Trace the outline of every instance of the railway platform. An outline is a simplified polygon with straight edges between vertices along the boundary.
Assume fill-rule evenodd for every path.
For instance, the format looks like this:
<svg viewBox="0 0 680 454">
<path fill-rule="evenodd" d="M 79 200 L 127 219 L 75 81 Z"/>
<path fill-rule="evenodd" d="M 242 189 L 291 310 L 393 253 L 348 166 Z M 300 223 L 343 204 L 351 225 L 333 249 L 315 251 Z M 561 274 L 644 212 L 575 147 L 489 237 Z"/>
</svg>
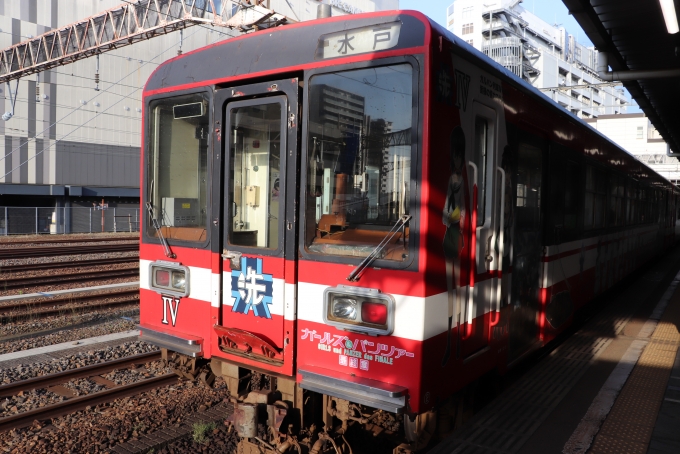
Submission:
<svg viewBox="0 0 680 454">
<path fill-rule="evenodd" d="M 680 453 L 680 253 L 680 247 L 676 246 L 664 256 L 657 259 L 601 298 L 592 314 L 586 316 L 563 341 L 541 353 L 541 357 L 530 360 L 524 370 L 510 375 L 506 389 L 460 428 L 431 450 L 430 454 L 474 453 L 569 454 Z"/>
</svg>

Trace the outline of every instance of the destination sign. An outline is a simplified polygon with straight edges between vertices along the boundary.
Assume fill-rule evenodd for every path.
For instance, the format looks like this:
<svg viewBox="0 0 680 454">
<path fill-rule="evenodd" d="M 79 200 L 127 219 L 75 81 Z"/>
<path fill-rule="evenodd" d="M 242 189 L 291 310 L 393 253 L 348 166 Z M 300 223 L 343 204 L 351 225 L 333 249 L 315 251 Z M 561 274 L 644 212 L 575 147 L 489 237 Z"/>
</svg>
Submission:
<svg viewBox="0 0 680 454">
<path fill-rule="evenodd" d="M 364 27 L 320 36 L 319 44 L 316 57 L 322 59 L 334 58 L 372 52 L 383 51 L 395 47 L 398 43 L 399 36 L 401 25 L 400 21 L 392 23 Z"/>
</svg>

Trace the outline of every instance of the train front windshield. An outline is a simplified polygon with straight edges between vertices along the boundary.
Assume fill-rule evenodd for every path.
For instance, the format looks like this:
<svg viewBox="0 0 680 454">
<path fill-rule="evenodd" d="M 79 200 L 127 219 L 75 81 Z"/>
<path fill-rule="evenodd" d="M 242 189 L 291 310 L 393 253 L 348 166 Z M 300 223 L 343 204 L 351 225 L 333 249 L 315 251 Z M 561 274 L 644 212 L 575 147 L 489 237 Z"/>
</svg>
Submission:
<svg viewBox="0 0 680 454">
<path fill-rule="evenodd" d="M 206 241 L 207 205 L 207 196 L 208 102 L 205 94 L 194 94 L 152 101 L 150 105 L 150 151 L 147 180 L 147 192 L 152 211 L 147 217 L 147 235 L 158 236 L 158 232 L 153 225 L 154 219 L 165 237 L 187 241 Z"/>
<path fill-rule="evenodd" d="M 413 70 L 410 64 L 392 65 L 322 74 L 311 77 L 309 85 L 307 158 L 306 250 L 312 253 L 364 257 L 370 254 L 402 216 L 409 213 L 411 164 L 412 160 L 413 84 Z M 403 262 L 408 256 L 408 227 L 391 239 L 382 252 L 381 258 Z"/>
</svg>

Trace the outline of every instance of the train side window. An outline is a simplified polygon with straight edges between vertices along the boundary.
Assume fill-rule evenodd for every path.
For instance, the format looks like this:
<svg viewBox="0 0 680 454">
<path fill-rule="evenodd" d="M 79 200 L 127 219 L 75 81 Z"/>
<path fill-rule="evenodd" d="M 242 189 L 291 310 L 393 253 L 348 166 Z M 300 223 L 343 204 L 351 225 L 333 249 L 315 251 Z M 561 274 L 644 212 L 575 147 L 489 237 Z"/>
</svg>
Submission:
<svg viewBox="0 0 680 454">
<path fill-rule="evenodd" d="M 605 214 L 606 184 L 606 174 L 598 169 L 588 165 L 586 169 L 585 200 L 584 213 L 584 228 L 598 228 L 604 226 Z"/>
<path fill-rule="evenodd" d="M 477 226 L 484 225 L 486 218 L 486 194 L 487 170 L 487 158 L 489 146 L 489 138 L 492 137 L 492 131 L 490 129 L 488 120 L 477 116 L 475 123 L 475 130 L 474 161 L 477 167 L 477 185 L 478 189 L 477 206 Z"/>
</svg>

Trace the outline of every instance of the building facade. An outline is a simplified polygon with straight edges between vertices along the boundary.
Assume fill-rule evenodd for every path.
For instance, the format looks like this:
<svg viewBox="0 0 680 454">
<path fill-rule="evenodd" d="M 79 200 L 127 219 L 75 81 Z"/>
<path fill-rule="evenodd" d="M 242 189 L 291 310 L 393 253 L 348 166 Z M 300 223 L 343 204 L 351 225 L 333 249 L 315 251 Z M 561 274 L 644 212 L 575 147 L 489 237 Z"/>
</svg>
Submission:
<svg viewBox="0 0 680 454">
<path fill-rule="evenodd" d="M 491 0 L 482 2 L 477 0 L 455 0 L 447 9 L 446 25 L 449 30 L 523 79 L 540 89 L 549 97 L 569 111 L 582 118 L 593 118 L 603 115 L 613 115 L 625 113 L 630 101 L 621 87 L 598 85 L 604 82 L 597 77 L 597 53 L 594 48 L 582 45 L 561 26 L 550 25 L 521 6 L 522 0 Z"/>
<path fill-rule="evenodd" d="M 661 175 L 674 184 L 680 184 L 680 163 L 677 158 L 667 156 L 667 144 L 645 115 L 641 113 L 631 113 L 633 114 L 610 115 L 602 115 L 596 118 L 586 120 L 591 126 L 599 131 Z"/>
<path fill-rule="evenodd" d="M 178 55 L 178 51 L 187 52 L 240 34 L 227 28 L 200 25 L 183 30 L 181 40 L 177 32 L 145 41 L 33 75 L 0 87 L 0 113 L 12 111 L 11 100 L 16 95 L 13 117 L 6 121 L 0 120 L 0 206 L 61 207 L 81 206 L 88 207 L 103 200 L 110 206 L 139 206 L 140 152 L 142 112 L 142 89 L 150 74 L 164 61 Z M 54 29 L 76 22 L 121 4 L 124 0 L 0 0 L 0 48 L 6 48 Z M 331 4 L 333 16 L 399 8 L 399 0 L 267 0 L 264 5 L 296 21 L 316 19 L 318 4 Z M 234 0 L 217 0 L 216 5 L 221 3 Z"/>
</svg>

